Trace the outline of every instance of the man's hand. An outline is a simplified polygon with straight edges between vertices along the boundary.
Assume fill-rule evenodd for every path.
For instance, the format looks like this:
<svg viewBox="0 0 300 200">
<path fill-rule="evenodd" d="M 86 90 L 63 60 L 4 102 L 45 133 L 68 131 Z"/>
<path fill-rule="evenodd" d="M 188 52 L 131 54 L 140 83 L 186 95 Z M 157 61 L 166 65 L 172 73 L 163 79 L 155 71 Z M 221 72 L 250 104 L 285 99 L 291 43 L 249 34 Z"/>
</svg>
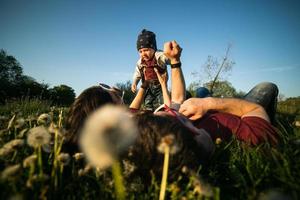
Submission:
<svg viewBox="0 0 300 200">
<path fill-rule="evenodd" d="M 208 102 L 207 103 L 207 98 L 190 98 L 182 103 L 179 109 L 179 112 L 187 117 L 192 120 L 196 120 L 200 118 L 204 115 L 205 115 L 207 111 L 208 111 L 206 106 Z"/>
<path fill-rule="evenodd" d="M 133 83 L 131 86 L 131 90 L 133 93 L 137 93 L 136 92 L 137 85 Z"/>
<path fill-rule="evenodd" d="M 171 64 L 175 64 L 179 62 L 180 62 L 180 58 L 182 49 L 177 43 L 175 40 L 174 41 L 168 42 L 167 41 L 164 45 L 164 55 L 168 58 L 170 59 L 171 63 Z"/>
</svg>

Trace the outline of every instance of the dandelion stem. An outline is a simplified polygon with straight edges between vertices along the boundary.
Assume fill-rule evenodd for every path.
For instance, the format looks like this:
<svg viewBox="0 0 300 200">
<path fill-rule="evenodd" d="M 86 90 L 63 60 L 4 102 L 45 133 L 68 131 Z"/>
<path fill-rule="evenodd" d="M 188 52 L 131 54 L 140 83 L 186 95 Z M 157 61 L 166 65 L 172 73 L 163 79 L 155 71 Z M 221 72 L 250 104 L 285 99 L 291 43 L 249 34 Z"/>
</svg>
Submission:
<svg viewBox="0 0 300 200">
<path fill-rule="evenodd" d="M 41 146 L 39 146 L 38 149 L 38 158 L 39 172 L 40 177 L 44 176 L 43 175 L 43 171 L 42 158 L 42 153 Z"/>
<path fill-rule="evenodd" d="M 126 196 L 126 193 L 125 188 L 123 184 L 123 180 L 121 172 L 120 165 L 118 161 L 114 161 L 112 166 L 112 170 L 113 178 L 115 183 L 115 187 L 116 195 L 117 199 L 122 200 L 124 200 Z"/>
<path fill-rule="evenodd" d="M 169 162 L 169 156 L 170 148 L 167 144 L 164 149 L 164 157 L 163 172 L 161 186 L 160 195 L 159 200 L 164 200 L 165 196 L 166 187 L 167 183 L 168 168 Z"/>
</svg>

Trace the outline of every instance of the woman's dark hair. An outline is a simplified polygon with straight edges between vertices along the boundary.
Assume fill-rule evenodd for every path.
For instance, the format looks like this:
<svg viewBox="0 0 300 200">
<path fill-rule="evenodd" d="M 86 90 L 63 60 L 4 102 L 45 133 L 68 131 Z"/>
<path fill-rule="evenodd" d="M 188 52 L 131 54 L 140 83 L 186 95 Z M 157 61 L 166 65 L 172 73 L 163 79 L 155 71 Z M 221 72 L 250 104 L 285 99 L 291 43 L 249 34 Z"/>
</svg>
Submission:
<svg viewBox="0 0 300 200">
<path fill-rule="evenodd" d="M 71 153 L 75 153 L 78 149 L 78 140 L 80 131 L 87 117 L 94 111 L 98 108 L 106 104 L 115 104 L 112 98 L 108 92 L 104 90 L 99 86 L 93 86 L 85 90 L 76 98 L 74 102 L 71 106 L 66 119 L 66 128 L 67 132 L 66 139 L 65 150 Z"/>
<path fill-rule="evenodd" d="M 157 150 L 162 138 L 169 135 L 173 135 L 175 143 L 178 149 L 177 153 L 173 155 L 170 155 L 169 172 L 169 178 L 174 179 L 182 169 L 185 166 L 191 169 L 197 170 L 201 162 L 198 158 L 194 149 L 196 149 L 197 145 L 192 135 L 189 130 L 179 123 L 172 116 L 160 116 L 147 113 L 143 113 L 135 116 L 139 132 L 139 134 L 135 142 L 130 148 L 127 159 L 134 164 L 137 168 L 134 174 L 142 177 L 145 182 L 151 181 L 151 171 L 156 177 L 160 177 L 162 173 L 164 154 Z"/>
</svg>

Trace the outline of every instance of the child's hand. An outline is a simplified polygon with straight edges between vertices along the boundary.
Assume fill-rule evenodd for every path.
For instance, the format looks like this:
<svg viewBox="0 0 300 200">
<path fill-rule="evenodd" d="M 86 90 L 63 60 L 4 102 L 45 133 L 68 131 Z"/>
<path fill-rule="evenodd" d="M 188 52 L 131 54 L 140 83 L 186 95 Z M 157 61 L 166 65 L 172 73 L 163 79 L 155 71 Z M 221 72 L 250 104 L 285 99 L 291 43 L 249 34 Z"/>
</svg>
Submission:
<svg viewBox="0 0 300 200">
<path fill-rule="evenodd" d="M 172 64 L 176 64 L 176 63 L 180 62 L 180 58 L 182 49 L 177 43 L 176 41 L 172 41 L 170 42 L 166 42 L 164 45 L 164 55 L 168 58 L 170 59 L 171 63 Z"/>
<path fill-rule="evenodd" d="M 131 90 L 133 93 L 137 93 L 136 92 L 137 85 L 136 84 L 132 84 L 131 86 Z"/>
</svg>

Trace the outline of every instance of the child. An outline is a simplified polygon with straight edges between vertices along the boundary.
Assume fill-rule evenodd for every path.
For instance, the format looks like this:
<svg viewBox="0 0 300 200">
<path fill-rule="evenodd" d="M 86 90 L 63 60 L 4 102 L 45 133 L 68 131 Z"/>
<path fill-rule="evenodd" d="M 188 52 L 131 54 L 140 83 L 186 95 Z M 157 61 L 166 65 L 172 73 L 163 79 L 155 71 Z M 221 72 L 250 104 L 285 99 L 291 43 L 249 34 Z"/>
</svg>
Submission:
<svg viewBox="0 0 300 200">
<path fill-rule="evenodd" d="M 143 87 L 147 87 L 144 101 L 145 109 L 153 111 L 161 104 L 163 104 L 162 90 L 156 74 L 153 68 L 155 68 L 161 73 L 167 72 L 166 71 L 167 64 L 171 64 L 167 57 L 163 53 L 163 52 L 157 49 L 155 34 L 153 32 L 143 29 L 141 33 L 138 35 L 137 44 L 137 49 L 141 58 L 137 62 L 136 67 L 133 78 L 133 81 L 131 89 L 135 94 L 137 85 L 141 79 Z"/>
</svg>

